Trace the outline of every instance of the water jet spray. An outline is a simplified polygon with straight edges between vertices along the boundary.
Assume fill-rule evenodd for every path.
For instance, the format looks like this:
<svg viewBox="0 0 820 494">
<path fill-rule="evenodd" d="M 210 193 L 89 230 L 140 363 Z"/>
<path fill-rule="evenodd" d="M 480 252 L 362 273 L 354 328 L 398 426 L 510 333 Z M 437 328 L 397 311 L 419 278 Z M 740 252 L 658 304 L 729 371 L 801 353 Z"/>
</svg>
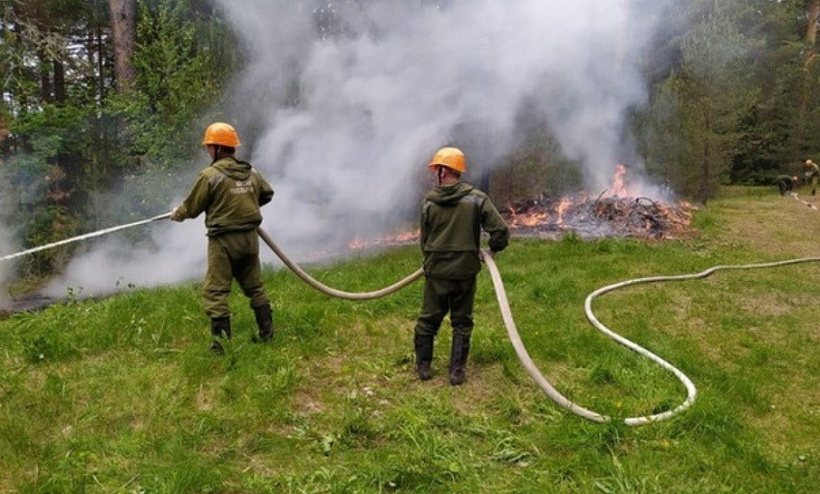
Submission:
<svg viewBox="0 0 820 494">
<path fill-rule="evenodd" d="M 88 233 L 33 248 L 4 256 L 0 258 L 0 262 L 6 261 L 38 252 L 84 240 L 90 239 L 122 230 L 150 223 L 156 221 L 169 218 L 171 213 L 166 213 L 151 218 L 117 226 Z"/>
</svg>

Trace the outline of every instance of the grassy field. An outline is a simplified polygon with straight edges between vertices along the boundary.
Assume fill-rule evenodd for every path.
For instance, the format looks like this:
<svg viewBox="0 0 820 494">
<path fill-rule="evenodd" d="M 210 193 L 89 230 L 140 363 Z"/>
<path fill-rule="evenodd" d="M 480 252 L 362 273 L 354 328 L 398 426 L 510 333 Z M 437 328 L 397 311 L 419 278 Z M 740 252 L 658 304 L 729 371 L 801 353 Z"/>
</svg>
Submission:
<svg viewBox="0 0 820 494">
<path fill-rule="evenodd" d="M 100 301 L 77 301 L 0 320 L 0 492 L 45 493 L 376 493 L 380 492 L 479 493 L 814 493 L 820 476 L 820 288 L 820 266 L 812 262 L 770 269 L 720 272 L 706 279 L 635 286 L 601 296 L 594 305 L 596 315 L 605 325 L 663 357 L 688 375 L 698 388 L 698 399 L 690 409 L 668 421 L 631 429 L 617 422 L 601 426 L 572 415 L 549 401 L 523 370 L 506 335 L 487 273 L 479 275 L 475 329 L 466 385 L 451 388 L 446 379 L 450 329 L 446 321 L 437 342 L 433 381 L 418 382 L 413 372 L 412 333 L 421 295 L 421 283 L 378 301 L 352 302 L 329 299 L 285 271 L 266 272 L 266 283 L 276 311 L 276 335 L 272 345 L 252 345 L 253 315 L 237 290 L 232 299 L 235 335 L 223 358 L 208 355 L 208 324 L 199 307 L 197 283 L 172 288 L 137 290 Z M 581 241 L 573 237 L 557 242 L 518 239 L 497 259 L 522 338 L 538 367 L 562 393 L 585 407 L 618 418 L 666 410 L 682 402 L 686 391 L 672 375 L 600 334 L 588 323 L 582 310 L 585 297 L 598 287 L 637 277 L 693 273 L 717 265 L 757 263 L 819 255 L 820 213 L 770 189 L 734 189 L 695 214 L 692 238 L 657 243 L 632 240 Z M 418 267 L 421 257 L 413 246 L 310 271 L 331 286 L 356 292 L 379 289 Z"/>
</svg>

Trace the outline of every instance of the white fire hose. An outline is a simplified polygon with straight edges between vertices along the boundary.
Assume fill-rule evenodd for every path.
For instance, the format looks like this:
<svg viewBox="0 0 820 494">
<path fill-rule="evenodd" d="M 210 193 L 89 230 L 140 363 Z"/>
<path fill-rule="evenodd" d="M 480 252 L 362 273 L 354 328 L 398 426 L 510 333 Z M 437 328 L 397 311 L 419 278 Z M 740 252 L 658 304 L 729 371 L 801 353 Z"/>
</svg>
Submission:
<svg viewBox="0 0 820 494">
<path fill-rule="evenodd" d="M 421 268 L 403 279 L 383 289 L 371 292 L 347 292 L 335 289 L 321 283 L 303 270 L 286 255 L 266 232 L 262 228 L 258 228 L 258 233 L 260 237 L 277 256 L 281 259 L 284 264 L 294 272 L 297 276 L 310 285 L 320 291 L 330 296 L 347 300 L 369 300 L 382 297 L 395 292 L 420 278 L 423 274 L 423 269 Z"/>
<path fill-rule="evenodd" d="M 704 278 L 720 270 L 737 270 L 756 269 L 777 267 L 806 262 L 815 262 L 820 261 L 820 257 L 812 257 L 765 263 L 738 265 L 721 265 L 712 267 L 698 273 L 678 275 L 647 277 L 628 280 L 603 287 L 593 292 L 585 300 L 585 312 L 592 325 L 617 342 L 650 359 L 671 372 L 683 383 L 687 390 L 687 397 L 685 401 L 674 409 L 662 413 L 640 417 L 627 418 L 623 421 L 630 426 L 642 425 L 666 419 L 685 410 L 691 406 L 696 397 L 696 389 L 691 380 L 679 370 L 660 357 L 629 340 L 615 333 L 600 322 L 592 311 L 592 300 L 599 295 L 627 286 L 645 283 L 668 281 L 679 281 Z"/>
<path fill-rule="evenodd" d="M 557 404 L 574 414 L 598 423 L 606 423 L 611 421 L 610 417 L 596 413 L 572 402 L 555 389 L 539 370 L 530 357 L 518 333 L 507 298 L 502 279 L 492 256 L 489 252 L 482 250 L 481 255 L 489 270 L 506 329 L 518 357 L 524 367 L 539 387 Z M 596 296 L 619 287 L 612 285 L 595 292 L 587 298 L 586 309 L 587 315 L 592 324 L 618 342 L 643 355 L 648 357 L 674 373 L 684 384 L 689 392 L 689 396 L 684 404 L 672 410 L 656 415 L 625 419 L 626 424 L 632 426 L 647 424 L 668 418 L 688 408 L 694 401 L 696 393 L 694 385 L 685 375 L 662 359 L 632 342 L 614 333 L 600 323 L 591 312 L 591 300 Z M 284 263 L 288 267 L 303 280 L 318 290 L 330 296 L 351 300 L 365 300 L 381 297 L 397 291 L 421 277 L 424 273 L 421 268 L 402 280 L 379 291 L 363 293 L 343 292 L 322 284 L 310 276 L 291 260 L 286 255 L 263 229 L 258 228 L 259 236 Z M 635 281 L 618 284 L 624 286 Z M 651 281 L 660 281 L 659 277 Z"/>
<path fill-rule="evenodd" d="M 624 346 L 650 359 L 671 372 L 681 381 L 687 390 L 687 399 L 675 408 L 662 413 L 624 419 L 624 423 L 629 426 L 644 425 L 667 419 L 689 408 L 695 401 L 696 389 L 691 380 L 682 372 L 660 357 L 614 332 L 601 323 L 592 312 L 592 300 L 599 295 L 628 286 L 643 283 L 685 280 L 706 277 L 719 270 L 732 270 L 776 267 L 804 262 L 820 261 L 820 257 L 814 257 L 759 264 L 728 266 L 716 266 L 696 274 L 651 277 L 634 279 L 606 286 L 591 293 L 585 301 L 585 312 L 589 322 L 600 331 Z M 481 255 L 489 270 L 503 319 L 510 339 L 520 361 L 532 378 L 552 401 L 576 415 L 598 423 L 611 422 L 611 417 L 594 412 L 572 402 L 555 389 L 538 369 L 528 354 L 517 330 L 499 271 L 491 254 L 483 249 Z M 395 292 L 417 280 L 423 275 L 423 269 L 418 270 L 394 284 L 379 290 L 370 292 L 346 292 L 329 287 L 319 282 L 304 271 L 285 254 L 265 231 L 259 228 L 257 233 L 273 252 L 302 280 L 327 295 L 348 300 L 368 300 L 382 297 Z M 144 220 L 97 231 L 1 257 L 0 262 L 70 243 L 95 237 L 170 217 L 170 212 Z"/>
<path fill-rule="evenodd" d="M 587 296 L 584 307 L 587 318 L 594 327 L 617 342 L 653 361 L 676 376 L 687 390 L 687 398 L 678 406 L 665 412 L 644 416 L 624 418 L 624 423 L 628 426 L 637 426 L 649 424 L 667 419 L 688 409 L 695 401 L 697 392 L 694 384 L 684 373 L 657 355 L 614 332 L 600 322 L 592 311 L 592 301 L 598 296 L 617 289 L 636 284 L 666 281 L 677 281 L 704 278 L 719 270 L 754 269 L 776 267 L 804 262 L 820 261 L 820 257 L 756 264 L 728 266 L 716 266 L 695 274 L 648 277 L 628 280 L 600 288 Z M 489 270 L 505 326 L 509 337 L 520 361 L 531 377 L 547 396 L 557 404 L 574 414 L 592 421 L 600 423 L 611 423 L 611 417 L 597 413 L 572 402 L 555 389 L 539 370 L 529 355 L 516 328 L 501 276 L 492 255 L 483 249 L 481 255 Z M 328 295 L 351 300 L 361 300 L 377 298 L 395 292 L 424 275 L 421 268 L 395 284 L 378 291 L 363 293 L 342 292 L 322 284 L 310 276 L 289 259 L 266 232 L 259 227 L 259 235 L 280 259 L 303 280 L 318 290 Z"/>
<path fill-rule="evenodd" d="M 166 213 L 151 218 L 100 230 L 66 239 L 48 244 L 0 257 L 0 262 L 6 261 L 48 249 L 87 239 L 93 238 L 107 234 L 145 224 L 159 220 L 170 218 L 170 213 Z"/>
</svg>

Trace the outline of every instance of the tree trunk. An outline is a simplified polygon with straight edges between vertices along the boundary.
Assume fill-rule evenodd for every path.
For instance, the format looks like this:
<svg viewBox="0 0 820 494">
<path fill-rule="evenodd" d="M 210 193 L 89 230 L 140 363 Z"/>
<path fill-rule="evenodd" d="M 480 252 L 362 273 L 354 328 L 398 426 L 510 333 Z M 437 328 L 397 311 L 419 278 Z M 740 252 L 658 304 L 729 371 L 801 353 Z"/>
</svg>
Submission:
<svg viewBox="0 0 820 494">
<path fill-rule="evenodd" d="M 42 102 L 49 103 L 53 101 L 53 97 L 51 81 L 51 74 L 49 69 L 51 64 L 46 54 L 43 50 L 38 51 L 39 68 L 40 90 L 40 97 Z"/>
<path fill-rule="evenodd" d="M 817 55 L 815 48 L 816 44 L 818 21 L 818 16 L 820 16 L 820 0 L 813 0 L 806 6 L 807 19 L 806 42 L 808 48 L 805 52 L 805 57 L 803 63 L 803 76 L 802 87 L 798 105 L 798 119 L 796 127 L 796 137 L 795 141 L 797 146 L 796 152 L 799 154 L 803 150 L 806 136 L 804 131 L 806 115 L 812 87 L 812 66 Z"/>
<path fill-rule="evenodd" d="M 820 15 L 820 0 L 813 0 L 807 7 L 807 19 L 808 17 L 806 40 L 808 44 L 812 47 L 816 46 L 816 41 L 818 22 L 818 18 Z"/>
<path fill-rule="evenodd" d="M 136 73 L 133 62 L 133 55 L 135 50 L 136 34 L 136 19 L 137 9 L 136 0 L 109 0 L 110 15 L 114 53 L 116 89 L 119 94 L 124 94 L 134 87 L 136 80 Z"/>
<path fill-rule="evenodd" d="M 105 56 L 105 48 L 103 37 L 102 27 L 97 25 L 93 37 L 93 49 L 89 49 L 90 63 L 96 65 L 98 99 L 100 106 L 105 107 L 107 95 L 107 86 Z M 109 164 L 112 160 L 109 153 L 109 140 L 106 135 L 106 129 L 102 118 L 96 118 L 94 121 L 94 138 L 93 136 L 94 148 L 93 155 L 98 175 L 107 175 Z"/>
<path fill-rule="evenodd" d="M 95 48 L 93 51 L 96 55 L 96 60 L 98 84 L 98 91 L 99 101 L 104 105 L 107 96 L 106 92 L 105 61 L 105 51 L 103 41 L 102 29 L 98 26 L 96 27 L 94 36 L 95 42 Z M 90 54 L 93 50 L 89 50 Z"/>
<path fill-rule="evenodd" d="M 54 98 L 56 103 L 61 106 L 65 104 L 67 96 L 65 77 L 65 70 L 63 62 L 56 60 L 53 62 L 54 78 Z"/>
</svg>

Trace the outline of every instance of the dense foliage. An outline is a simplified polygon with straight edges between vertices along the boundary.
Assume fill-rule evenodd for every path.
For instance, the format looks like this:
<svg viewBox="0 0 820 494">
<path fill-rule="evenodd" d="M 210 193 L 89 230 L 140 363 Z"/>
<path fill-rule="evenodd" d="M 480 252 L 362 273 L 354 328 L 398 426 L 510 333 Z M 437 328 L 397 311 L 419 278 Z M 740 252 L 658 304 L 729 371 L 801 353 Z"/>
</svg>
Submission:
<svg viewBox="0 0 820 494">
<path fill-rule="evenodd" d="M 139 0 L 135 36 L 137 41 L 131 59 L 136 77 L 130 92 L 117 91 L 107 2 L 103 1 L 42 0 L 33 2 L 0 1 L 0 62 L 4 76 L 0 84 L 3 99 L 0 109 L 0 143 L 5 224 L 24 225 L 18 233 L 24 246 L 39 245 L 67 237 L 100 224 L 113 224 L 123 213 L 101 192 L 112 190 L 121 195 L 124 180 L 137 181 L 128 193 L 151 195 L 144 200 L 132 203 L 157 203 L 151 199 L 168 196 L 162 181 L 152 181 L 149 186 L 140 186 L 140 180 L 174 168 L 191 154 L 195 144 L 188 129 L 204 110 L 218 103 L 238 58 L 226 54 L 234 51 L 234 38 L 217 13 L 206 2 Z M 36 256 L 31 267 L 37 272 L 49 272 L 58 261 L 51 252 Z"/>
<path fill-rule="evenodd" d="M 820 108 L 820 69 L 815 62 L 818 1 L 773 1 L 765 0 L 714 2 L 707 0 L 693 0 L 676 13 L 684 22 L 675 23 L 686 27 L 669 39 L 663 40 L 656 46 L 662 71 L 647 67 L 656 78 L 651 106 L 636 115 L 636 125 L 648 166 L 671 181 L 679 191 L 705 202 L 720 183 L 770 184 L 773 176 L 785 172 L 798 173 L 800 162 L 818 151 L 818 119 Z"/>
</svg>

